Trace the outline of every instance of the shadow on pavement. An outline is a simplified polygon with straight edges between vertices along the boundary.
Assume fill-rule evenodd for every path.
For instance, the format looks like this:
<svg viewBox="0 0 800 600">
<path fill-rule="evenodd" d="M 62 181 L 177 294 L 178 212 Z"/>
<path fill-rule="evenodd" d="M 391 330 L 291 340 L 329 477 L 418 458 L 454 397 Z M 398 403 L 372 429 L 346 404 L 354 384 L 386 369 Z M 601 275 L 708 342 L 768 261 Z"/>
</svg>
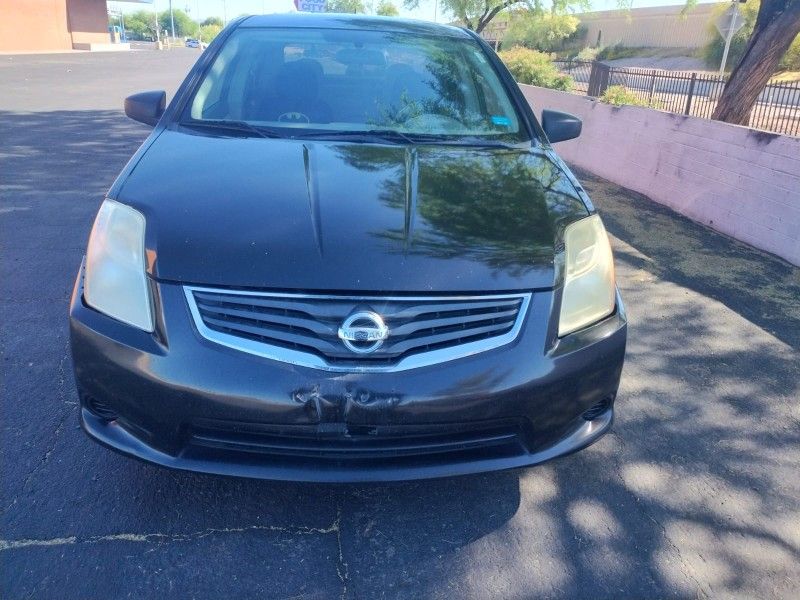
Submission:
<svg viewBox="0 0 800 600">
<path fill-rule="evenodd" d="M 800 269 L 773 255 L 763 252 L 699 224 L 644 196 L 576 168 L 575 172 L 600 210 L 609 232 L 639 252 L 631 253 L 624 248 L 615 248 L 616 258 L 649 271 L 660 278 L 667 279 L 719 301 L 796 349 L 800 349 Z"/>
</svg>

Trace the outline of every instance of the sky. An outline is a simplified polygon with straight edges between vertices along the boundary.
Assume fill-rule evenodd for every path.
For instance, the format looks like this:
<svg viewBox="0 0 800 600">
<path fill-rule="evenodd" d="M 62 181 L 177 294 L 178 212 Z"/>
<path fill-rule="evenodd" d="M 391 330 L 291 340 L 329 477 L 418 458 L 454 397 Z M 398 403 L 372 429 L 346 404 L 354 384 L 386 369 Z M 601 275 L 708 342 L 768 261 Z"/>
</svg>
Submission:
<svg viewBox="0 0 800 600">
<path fill-rule="evenodd" d="M 174 9 L 180 9 L 188 12 L 193 19 L 200 21 L 210 16 L 231 19 L 242 14 L 258 14 L 270 12 L 285 12 L 293 0 L 172 0 Z M 419 8 L 410 11 L 403 8 L 403 0 L 392 0 L 404 17 L 443 22 L 451 20 L 448 15 L 444 15 L 437 10 L 437 0 L 420 0 Z M 120 10 L 126 13 L 144 9 L 152 9 L 152 5 L 130 2 L 108 1 L 109 9 Z M 633 0 L 633 7 L 676 5 L 684 4 L 683 0 Z M 592 0 L 592 10 L 606 10 L 618 8 L 617 0 Z M 168 8 L 169 0 L 153 0 L 155 9 L 161 11 Z M 372 1 L 376 7 L 379 0 L 364 0 L 368 7 Z M 698 0 L 702 3 L 710 0 Z"/>
</svg>

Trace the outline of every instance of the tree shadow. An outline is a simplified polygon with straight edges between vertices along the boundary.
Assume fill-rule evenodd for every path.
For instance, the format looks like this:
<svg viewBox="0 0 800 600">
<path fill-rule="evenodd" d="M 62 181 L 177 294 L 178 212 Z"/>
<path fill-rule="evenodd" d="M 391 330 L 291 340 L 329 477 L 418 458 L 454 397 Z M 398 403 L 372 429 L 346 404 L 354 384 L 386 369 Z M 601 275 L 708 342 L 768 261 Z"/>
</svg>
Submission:
<svg viewBox="0 0 800 600">
<path fill-rule="evenodd" d="M 623 188 L 580 169 L 573 168 L 598 207 L 609 232 L 637 251 L 632 253 L 625 247 L 615 249 L 615 256 L 655 275 L 713 298 L 796 349 L 800 349 L 800 269 L 773 255 L 763 252 L 699 224 L 636 192 Z"/>
</svg>

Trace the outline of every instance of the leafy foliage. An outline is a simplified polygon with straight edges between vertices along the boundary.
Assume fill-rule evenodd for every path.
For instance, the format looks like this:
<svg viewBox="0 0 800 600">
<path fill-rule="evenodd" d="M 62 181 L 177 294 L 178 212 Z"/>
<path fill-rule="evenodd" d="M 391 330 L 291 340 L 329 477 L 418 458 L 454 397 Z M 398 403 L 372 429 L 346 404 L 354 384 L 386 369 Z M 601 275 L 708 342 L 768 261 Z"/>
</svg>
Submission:
<svg viewBox="0 0 800 600">
<path fill-rule="evenodd" d="M 597 59 L 601 48 L 585 47 L 574 57 L 578 60 L 583 61 L 593 61 Z"/>
<path fill-rule="evenodd" d="M 522 46 L 546 52 L 550 52 L 560 49 L 562 42 L 575 34 L 578 29 L 579 21 L 576 17 L 570 14 L 538 14 L 534 11 L 527 11 L 512 17 L 509 27 L 503 41 L 507 46 Z"/>
<path fill-rule="evenodd" d="M 779 68 L 792 71 L 800 71 L 800 34 L 794 40 L 786 53 L 779 64 Z"/>
<path fill-rule="evenodd" d="M 210 16 L 201 22 L 200 26 L 217 26 L 221 29 L 224 25 L 223 21 L 220 17 L 214 16 Z"/>
<path fill-rule="evenodd" d="M 182 37 L 187 36 L 192 37 L 196 36 L 199 29 L 199 24 L 195 21 L 185 12 L 179 9 L 174 9 L 173 12 L 175 31 L 175 37 Z M 172 35 L 170 12 L 168 9 L 159 14 L 159 24 L 162 30 L 166 30 L 168 35 Z"/>
<path fill-rule="evenodd" d="M 152 40 L 156 39 L 156 26 L 154 13 L 142 10 L 132 13 L 124 15 L 124 23 L 127 36 L 131 39 L 142 40 Z M 109 25 L 119 25 L 119 20 L 115 17 L 109 17 Z"/>
<path fill-rule="evenodd" d="M 209 43 L 221 32 L 222 28 L 221 26 L 214 24 L 209 24 L 200 26 L 198 36 L 201 41 L 205 43 Z"/>
<path fill-rule="evenodd" d="M 744 20 L 744 26 L 733 36 L 727 62 L 727 68 L 730 69 L 741 60 L 753 31 L 760 7 L 760 0 L 750 0 L 745 4 L 738 5 Z M 729 5 L 725 3 L 717 6 L 713 12 L 708 27 L 712 39 L 703 49 L 703 57 L 707 65 L 712 68 L 719 68 L 724 50 L 725 41 L 715 27 L 715 22 L 725 11 Z M 794 40 L 790 48 L 780 62 L 779 68 L 783 70 L 800 70 L 800 34 Z"/>
<path fill-rule="evenodd" d="M 540 52 L 522 47 L 516 47 L 509 50 L 499 52 L 498 54 L 513 75 L 517 82 L 565 91 L 571 90 L 573 86 L 573 80 L 569 76 L 561 74 L 548 55 Z"/>
<path fill-rule="evenodd" d="M 577 11 L 587 11 L 591 6 L 591 0 L 545 0 L 439 0 L 439 5 L 445 13 L 451 15 L 458 21 L 467 27 L 479 33 L 502 11 L 514 9 L 527 9 L 539 15 L 549 13 L 555 15 L 561 15 Z M 414 9 L 419 6 L 421 0 L 404 0 L 405 8 Z M 617 4 L 622 8 L 630 7 L 632 0 L 617 0 Z"/>
<path fill-rule="evenodd" d="M 760 4 L 759 0 L 751 0 L 745 4 L 739 4 L 740 11 L 744 19 L 744 26 L 733 36 L 727 61 L 727 65 L 729 69 L 738 63 L 743 55 L 749 39 L 752 34 Z M 702 50 L 703 59 L 710 68 L 719 68 L 724 50 L 725 41 L 716 29 L 715 23 L 729 7 L 729 3 L 723 3 L 716 6 L 713 11 L 707 27 L 711 39 Z"/>
<path fill-rule="evenodd" d="M 604 103 L 619 106 L 629 105 L 634 106 L 648 106 L 648 103 L 633 92 L 621 85 L 612 85 L 607 88 L 599 99 Z"/>
<path fill-rule="evenodd" d="M 362 14 L 366 13 L 366 7 L 363 0 L 328 0 L 327 7 L 327 12 L 339 13 Z"/>
<path fill-rule="evenodd" d="M 378 5 L 376 11 L 376 15 L 386 16 L 390 16 L 394 17 L 399 16 L 399 10 L 391 1 L 387 0 L 381 0 Z"/>
</svg>

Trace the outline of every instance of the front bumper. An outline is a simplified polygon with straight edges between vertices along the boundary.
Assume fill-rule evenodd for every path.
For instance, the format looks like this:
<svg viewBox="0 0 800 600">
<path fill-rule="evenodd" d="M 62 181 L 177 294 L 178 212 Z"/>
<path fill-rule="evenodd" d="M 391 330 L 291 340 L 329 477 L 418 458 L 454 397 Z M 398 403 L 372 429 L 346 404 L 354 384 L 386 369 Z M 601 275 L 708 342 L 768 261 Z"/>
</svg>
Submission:
<svg viewBox="0 0 800 600">
<path fill-rule="evenodd" d="M 73 362 L 81 400 L 81 424 L 89 436 L 116 451 L 164 466 L 203 472 L 273 479 L 334 482 L 419 479 L 489 471 L 536 464 L 573 452 L 593 443 L 610 428 L 625 351 L 626 323 L 621 301 L 615 314 L 594 326 L 558 341 L 555 335 L 553 314 L 559 303 L 556 291 L 534 292 L 522 332 L 515 342 L 477 355 L 398 373 L 335 373 L 287 364 L 233 350 L 203 339 L 195 330 L 181 285 L 155 282 L 157 325 L 154 335 L 133 329 L 89 308 L 83 302 L 81 269 L 73 294 L 70 315 Z"/>
</svg>

